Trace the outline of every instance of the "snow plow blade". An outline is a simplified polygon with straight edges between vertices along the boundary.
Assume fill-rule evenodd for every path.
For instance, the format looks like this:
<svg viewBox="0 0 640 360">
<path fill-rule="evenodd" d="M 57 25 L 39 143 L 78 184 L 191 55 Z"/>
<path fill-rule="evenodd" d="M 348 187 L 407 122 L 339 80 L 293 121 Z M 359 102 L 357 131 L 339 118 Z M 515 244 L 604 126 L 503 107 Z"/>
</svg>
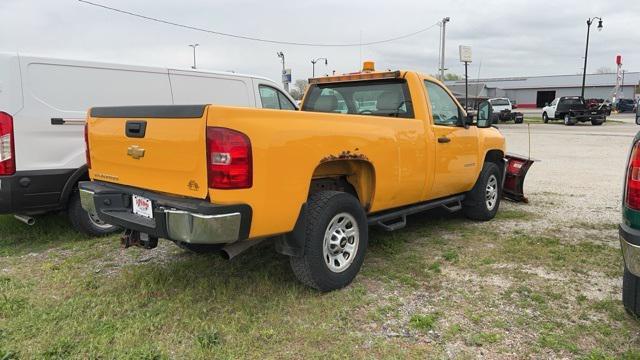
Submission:
<svg viewBox="0 0 640 360">
<path fill-rule="evenodd" d="M 526 174 L 533 163 L 538 160 L 523 156 L 514 154 L 508 154 L 504 157 L 507 159 L 506 170 L 503 188 L 503 197 L 512 201 L 528 203 L 528 199 L 525 197 L 523 187 Z"/>
</svg>

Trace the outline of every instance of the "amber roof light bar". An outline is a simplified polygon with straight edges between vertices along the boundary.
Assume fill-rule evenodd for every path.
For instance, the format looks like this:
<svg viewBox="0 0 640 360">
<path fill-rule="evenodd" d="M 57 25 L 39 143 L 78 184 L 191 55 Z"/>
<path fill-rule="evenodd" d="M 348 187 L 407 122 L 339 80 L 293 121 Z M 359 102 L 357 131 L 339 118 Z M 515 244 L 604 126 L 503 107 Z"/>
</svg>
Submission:
<svg viewBox="0 0 640 360">
<path fill-rule="evenodd" d="M 391 79 L 401 78 L 401 71 L 388 71 L 386 72 L 366 72 L 333 76 L 318 77 L 309 79 L 309 84 L 320 84 L 325 83 L 344 82 L 366 80 Z"/>
</svg>

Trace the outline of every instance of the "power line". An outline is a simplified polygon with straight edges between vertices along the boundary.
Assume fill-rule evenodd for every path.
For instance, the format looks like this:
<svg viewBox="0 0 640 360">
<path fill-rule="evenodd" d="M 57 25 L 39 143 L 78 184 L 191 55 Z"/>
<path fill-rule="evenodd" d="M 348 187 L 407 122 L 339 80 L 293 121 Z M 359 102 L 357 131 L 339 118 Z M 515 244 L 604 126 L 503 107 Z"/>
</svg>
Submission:
<svg viewBox="0 0 640 360">
<path fill-rule="evenodd" d="M 78 0 L 79 2 L 109 10 L 115 12 L 131 16 L 150 21 L 161 23 L 168 25 L 216 35 L 240 39 L 274 44 L 298 46 L 325 47 L 350 47 L 374 45 L 396 41 L 416 35 L 427 31 L 438 25 L 437 22 L 425 28 L 403 35 L 383 40 L 360 43 L 315 43 L 295 42 L 267 39 L 228 33 L 178 23 L 171 21 L 144 15 L 124 10 L 85 0 Z"/>
</svg>

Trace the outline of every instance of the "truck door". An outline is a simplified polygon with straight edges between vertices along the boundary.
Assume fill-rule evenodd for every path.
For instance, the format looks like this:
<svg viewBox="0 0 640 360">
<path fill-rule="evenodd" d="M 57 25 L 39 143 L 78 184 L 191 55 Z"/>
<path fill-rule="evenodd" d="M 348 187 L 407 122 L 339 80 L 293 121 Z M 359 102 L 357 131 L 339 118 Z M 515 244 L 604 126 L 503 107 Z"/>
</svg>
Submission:
<svg viewBox="0 0 640 360">
<path fill-rule="evenodd" d="M 425 80 L 428 103 L 430 110 L 435 140 L 435 173 L 434 182 L 431 187 L 430 197 L 434 198 L 465 192 L 471 189 L 475 182 L 479 166 L 481 166 L 478 151 L 478 129 L 474 125 L 466 128 L 458 124 L 464 113 L 450 94 L 438 84 Z"/>
</svg>

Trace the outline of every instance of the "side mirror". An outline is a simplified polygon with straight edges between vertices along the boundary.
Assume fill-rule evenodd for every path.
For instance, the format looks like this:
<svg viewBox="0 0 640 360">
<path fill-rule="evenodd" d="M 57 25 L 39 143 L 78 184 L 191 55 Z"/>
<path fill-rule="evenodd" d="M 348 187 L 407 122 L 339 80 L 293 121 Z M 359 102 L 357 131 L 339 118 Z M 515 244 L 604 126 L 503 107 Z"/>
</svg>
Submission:
<svg viewBox="0 0 640 360">
<path fill-rule="evenodd" d="M 478 107 L 477 122 L 477 128 L 487 128 L 491 126 L 491 121 L 493 113 L 492 109 L 488 101 L 483 101 L 485 102 L 480 103 Z"/>
</svg>

